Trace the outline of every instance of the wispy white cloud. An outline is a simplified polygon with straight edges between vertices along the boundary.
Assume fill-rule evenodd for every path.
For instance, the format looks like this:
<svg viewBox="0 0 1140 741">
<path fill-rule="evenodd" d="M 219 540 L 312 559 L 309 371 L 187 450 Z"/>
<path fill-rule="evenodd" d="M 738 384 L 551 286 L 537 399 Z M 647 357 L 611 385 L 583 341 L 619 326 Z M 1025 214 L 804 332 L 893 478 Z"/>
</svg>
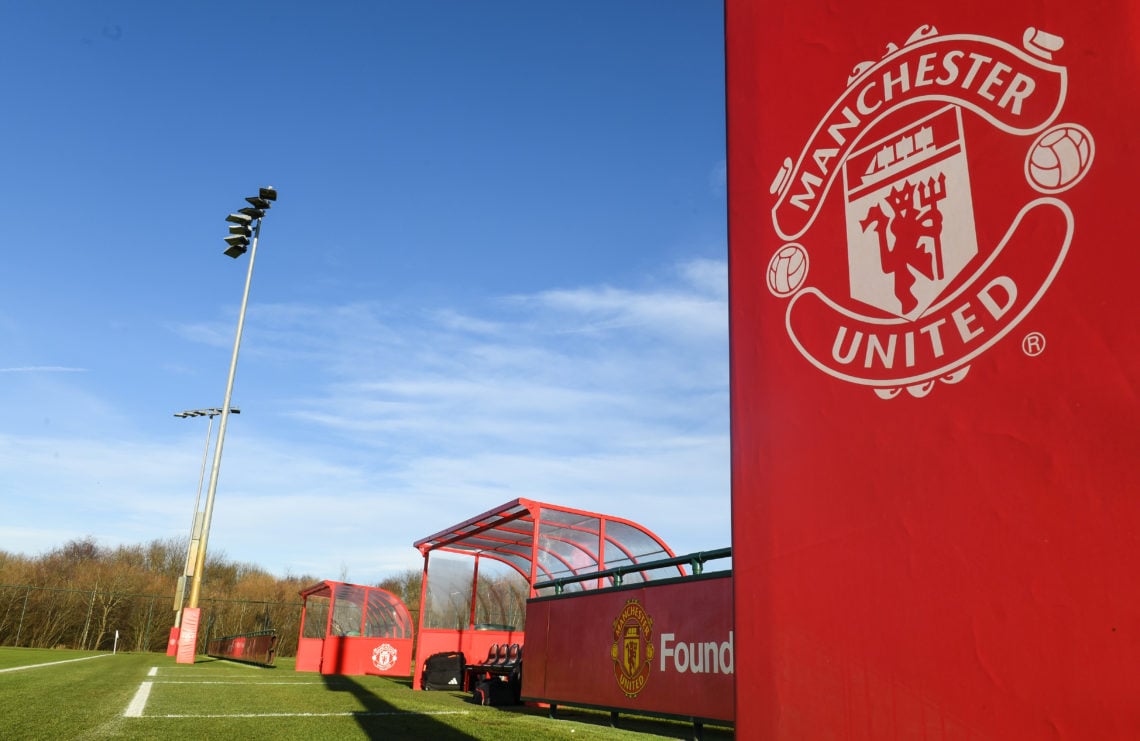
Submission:
<svg viewBox="0 0 1140 741">
<path fill-rule="evenodd" d="M 520 297 L 519 301 L 558 312 L 569 322 L 561 327 L 561 331 L 593 332 L 625 328 L 630 328 L 659 336 L 681 334 L 694 337 L 708 337 L 723 325 L 723 317 L 720 313 L 721 305 L 716 299 L 674 291 L 668 292 L 640 293 L 608 287 L 586 289 L 549 291 L 530 297 Z"/>
<path fill-rule="evenodd" d="M 261 305 L 251 307 L 242 352 L 243 412 L 226 439 L 210 548 L 279 573 L 337 577 L 345 564 L 354 580 L 374 581 L 393 569 L 414 567 L 419 558 L 411 542 L 513 498 L 524 497 L 613 514 L 643 522 L 679 551 L 718 547 L 729 543 L 727 315 L 724 262 L 702 260 L 682 264 L 643 287 L 588 286 L 516 296 L 475 306 L 418 309 L 364 302 L 339 306 Z M 186 531 L 203 451 L 200 428 L 184 427 L 175 439 L 25 436 L 0 441 L 0 497 L 30 503 L 12 513 L 44 537 L 94 534 L 110 543 L 180 536 Z M 189 328 L 179 334 L 211 345 L 222 333 Z M 41 525 L 46 502 L 54 510 L 50 529 Z M 272 387 L 248 380 L 274 377 Z"/>
<path fill-rule="evenodd" d="M 435 311 L 432 318 L 445 331 L 461 332 L 492 337 L 501 336 L 505 329 L 502 323 L 464 315 L 453 309 L 449 308 Z"/>
<path fill-rule="evenodd" d="M 544 318 L 553 324 L 574 331 L 593 331 L 611 329 L 630 328 L 659 340 L 682 335 L 686 340 L 708 338 L 721 340 L 725 339 L 727 282 L 726 266 L 722 261 L 694 260 L 676 266 L 676 277 L 681 282 L 671 281 L 669 285 L 643 290 L 607 286 L 545 291 L 529 296 L 515 296 L 514 300 L 533 309 L 546 312 Z"/>
<path fill-rule="evenodd" d="M 728 279 L 727 264 L 722 260 L 698 259 L 687 262 L 680 266 L 680 272 L 687 283 L 695 289 L 710 296 L 716 297 L 719 301 L 723 302 L 727 300 L 728 290 Z M 720 316 L 720 321 L 724 322 L 724 317 Z"/>
</svg>

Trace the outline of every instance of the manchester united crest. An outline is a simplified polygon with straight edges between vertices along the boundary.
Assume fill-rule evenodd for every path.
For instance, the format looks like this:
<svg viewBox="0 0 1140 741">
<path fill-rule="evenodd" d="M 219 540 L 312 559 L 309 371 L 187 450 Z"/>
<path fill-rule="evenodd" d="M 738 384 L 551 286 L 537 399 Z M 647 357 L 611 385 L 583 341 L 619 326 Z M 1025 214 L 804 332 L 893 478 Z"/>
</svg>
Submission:
<svg viewBox="0 0 1140 741">
<path fill-rule="evenodd" d="M 395 666 L 398 656 L 398 650 L 386 641 L 374 649 L 372 653 L 372 663 L 379 671 L 387 671 L 391 669 Z"/>
<path fill-rule="evenodd" d="M 614 663 L 615 678 L 620 688 L 627 697 L 634 698 L 643 690 L 649 678 L 654 652 L 652 641 L 653 620 L 636 599 L 629 599 L 620 613 L 613 623 L 613 642 L 611 646 L 611 658 Z"/>
<path fill-rule="evenodd" d="M 939 383 L 954 384 L 964 380 L 974 360 L 1012 331 L 1045 294 L 1062 266 L 1073 234 L 1074 215 L 1062 195 L 1080 183 L 1094 161 L 1093 135 L 1077 123 L 1060 122 L 1068 86 L 1067 69 L 1057 63 L 1065 44 L 1061 37 L 1033 28 L 1026 29 L 1019 48 L 1001 40 L 973 35 L 941 35 L 933 27 L 922 27 L 901 46 L 888 44 L 883 58 L 855 65 L 844 91 L 823 116 L 795 162 L 787 156 L 773 184 L 772 226 L 782 242 L 770 259 L 765 283 L 776 298 L 788 301 L 784 323 L 792 344 L 812 365 L 834 378 L 869 387 L 886 400 L 901 393 L 923 398 Z M 846 278 L 814 281 L 808 271 L 825 256 Z"/>
</svg>

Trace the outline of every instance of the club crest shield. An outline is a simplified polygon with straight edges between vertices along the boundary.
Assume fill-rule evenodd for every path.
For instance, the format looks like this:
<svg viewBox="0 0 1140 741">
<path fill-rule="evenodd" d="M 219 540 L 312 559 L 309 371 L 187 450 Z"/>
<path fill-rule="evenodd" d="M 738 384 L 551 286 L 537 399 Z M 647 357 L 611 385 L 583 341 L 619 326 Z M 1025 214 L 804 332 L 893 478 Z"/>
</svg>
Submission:
<svg viewBox="0 0 1140 741">
<path fill-rule="evenodd" d="M 968 165 L 961 126 L 961 110 L 949 105 L 933 115 L 895 131 L 850 156 L 843 165 L 850 297 L 896 316 L 913 319 L 921 315 L 978 252 Z"/>
<path fill-rule="evenodd" d="M 635 698 L 645 687 L 649 679 L 654 652 L 652 641 L 653 621 L 637 599 L 631 599 L 626 602 L 621 612 L 612 624 L 612 635 L 613 641 L 610 647 L 610 658 L 613 663 L 615 679 L 619 688 L 628 698 Z"/>
</svg>

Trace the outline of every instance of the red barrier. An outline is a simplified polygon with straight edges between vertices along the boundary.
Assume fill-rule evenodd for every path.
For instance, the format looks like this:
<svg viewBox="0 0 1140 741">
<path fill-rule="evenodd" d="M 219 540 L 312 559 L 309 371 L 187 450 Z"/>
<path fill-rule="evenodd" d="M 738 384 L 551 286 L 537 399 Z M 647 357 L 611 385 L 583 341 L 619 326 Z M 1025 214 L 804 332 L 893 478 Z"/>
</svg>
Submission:
<svg viewBox="0 0 1140 741">
<path fill-rule="evenodd" d="M 212 639 L 207 643 L 207 656 L 227 659 L 266 666 L 274 666 L 276 654 L 277 634 L 271 630 Z"/>
<path fill-rule="evenodd" d="M 653 583 L 636 586 L 578 592 L 528 600 L 522 694 L 524 700 L 727 722 L 734 721 L 734 649 L 731 571 Z"/>
</svg>

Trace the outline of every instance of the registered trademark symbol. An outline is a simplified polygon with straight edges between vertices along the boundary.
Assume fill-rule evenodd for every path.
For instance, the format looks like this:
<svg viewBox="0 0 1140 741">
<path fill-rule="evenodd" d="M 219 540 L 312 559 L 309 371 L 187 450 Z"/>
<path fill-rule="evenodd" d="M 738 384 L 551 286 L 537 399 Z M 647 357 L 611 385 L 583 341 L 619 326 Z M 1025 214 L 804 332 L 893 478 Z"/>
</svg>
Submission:
<svg viewBox="0 0 1140 741">
<path fill-rule="evenodd" d="M 1024 337 L 1022 341 L 1022 349 L 1025 354 L 1032 357 L 1038 356 L 1044 352 L 1046 345 L 1045 336 L 1039 332 L 1031 332 Z"/>
</svg>

